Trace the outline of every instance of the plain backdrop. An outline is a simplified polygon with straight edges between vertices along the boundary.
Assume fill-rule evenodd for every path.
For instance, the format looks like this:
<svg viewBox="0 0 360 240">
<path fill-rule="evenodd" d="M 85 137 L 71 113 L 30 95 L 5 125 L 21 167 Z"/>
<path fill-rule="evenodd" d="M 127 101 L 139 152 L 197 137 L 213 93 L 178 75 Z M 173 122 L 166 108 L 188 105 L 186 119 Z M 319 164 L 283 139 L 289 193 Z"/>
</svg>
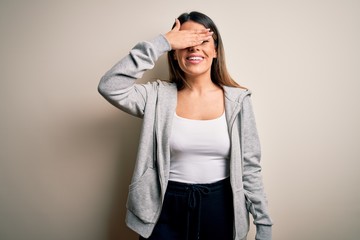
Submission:
<svg viewBox="0 0 360 240">
<path fill-rule="evenodd" d="M 138 236 L 125 226 L 125 204 L 136 153 L 141 121 L 118 110 L 105 101 L 96 91 L 100 77 L 138 42 L 169 31 L 176 17 L 187 11 L 198 10 L 210 16 L 219 28 L 223 38 L 229 71 L 237 82 L 251 89 L 254 108 L 263 151 L 262 166 L 270 212 L 274 222 L 274 240 L 357 240 L 360 235 L 360 189 L 359 185 L 360 139 L 360 2 L 356 0 L 300 0 L 210 1 L 200 0 L 166 1 L 76 0 L 52 1 L 0 0 L 0 240 L 135 240 Z M 163 56 L 154 70 L 146 73 L 143 82 L 167 78 L 167 65 Z M 253 226 L 248 239 L 255 239 Z"/>
</svg>

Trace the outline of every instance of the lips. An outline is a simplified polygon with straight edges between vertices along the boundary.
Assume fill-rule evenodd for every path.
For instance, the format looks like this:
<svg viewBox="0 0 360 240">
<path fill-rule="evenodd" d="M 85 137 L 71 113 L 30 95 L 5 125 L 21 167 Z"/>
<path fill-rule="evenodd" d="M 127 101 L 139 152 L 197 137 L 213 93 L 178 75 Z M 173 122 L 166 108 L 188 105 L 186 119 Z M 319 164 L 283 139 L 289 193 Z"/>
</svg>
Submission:
<svg viewBox="0 0 360 240">
<path fill-rule="evenodd" d="M 187 57 L 188 60 L 192 60 L 196 61 L 203 60 L 203 57 L 195 56 L 191 56 L 193 57 Z"/>
<path fill-rule="evenodd" d="M 202 61 L 203 59 L 204 61 L 204 57 L 199 55 L 191 55 L 187 57 L 186 56 L 186 60 L 193 63 L 198 63 Z"/>
</svg>

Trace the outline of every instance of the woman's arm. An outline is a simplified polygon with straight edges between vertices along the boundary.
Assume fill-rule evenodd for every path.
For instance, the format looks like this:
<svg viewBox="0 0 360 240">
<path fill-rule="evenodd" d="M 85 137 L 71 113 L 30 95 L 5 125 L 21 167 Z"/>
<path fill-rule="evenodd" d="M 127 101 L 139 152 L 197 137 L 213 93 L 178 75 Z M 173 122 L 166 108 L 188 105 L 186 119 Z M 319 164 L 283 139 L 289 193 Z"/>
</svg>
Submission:
<svg viewBox="0 0 360 240">
<path fill-rule="evenodd" d="M 242 140 L 243 148 L 243 181 L 247 204 L 248 210 L 253 216 L 257 231 L 256 232 L 256 240 L 271 240 L 271 231 L 272 221 L 270 218 L 268 213 L 266 196 L 264 190 L 260 164 L 261 156 L 261 152 L 259 139 L 256 127 L 255 119 L 250 98 L 250 96 L 244 98 L 242 108 L 243 130 L 243 142 Z"/>
<path fill-rule="evenodd" d="M 148 91 L 152 89 L 150 84 L 135 84 L 136 80 L 142 77 L 145 72 L 155 66 L 155 63 L 160 56 L 171 49 L 170 45 L 166 38 L 162 35 L 160 35 L 150 41 L 140 42 L 132 49 L 128 55 L 127 55 L 111 68 L 101 79 L 98 88 L 99 93 L 112 104 L 122 110 L 135 116 L 143 117 Z"/>
</svg>

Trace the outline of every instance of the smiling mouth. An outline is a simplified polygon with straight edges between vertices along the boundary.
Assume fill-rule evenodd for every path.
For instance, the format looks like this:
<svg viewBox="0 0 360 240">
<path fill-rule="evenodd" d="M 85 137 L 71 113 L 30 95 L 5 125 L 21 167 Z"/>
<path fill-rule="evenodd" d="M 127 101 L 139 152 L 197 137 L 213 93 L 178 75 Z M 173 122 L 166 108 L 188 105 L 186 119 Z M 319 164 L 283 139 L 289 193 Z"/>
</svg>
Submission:
<svg viewBox="0 0 360 240">
<path fill-rule="evenodd" d="M 190 61 L 200 61 L 204 59 L 203 57 L 196 56 L 193 56 L 185 58 Z"/>
</svg>

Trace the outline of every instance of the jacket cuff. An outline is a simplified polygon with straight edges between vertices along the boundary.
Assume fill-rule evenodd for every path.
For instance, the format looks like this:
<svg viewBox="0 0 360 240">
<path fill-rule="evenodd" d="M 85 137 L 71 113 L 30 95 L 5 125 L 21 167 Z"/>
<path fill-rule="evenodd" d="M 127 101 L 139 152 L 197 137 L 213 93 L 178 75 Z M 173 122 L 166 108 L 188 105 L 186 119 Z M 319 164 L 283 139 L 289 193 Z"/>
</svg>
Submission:
<svg viewBox="0 0 360 240">
<path fill-rule="evenodd" d="M 160 56 L 165 53 L 171 50 L 171 46 L 167 39 L 166 39 L 164 35 L 160 34 L 158 36 L 154 38 L 149 41 L 154 47 L 155 51 L 157 52 L 157 56 Z"/>
<path fill-rule="evenodd" d="M 256 235 L 255 239 L 258 240 L 271 240 L 272 238 L 272 227 L 267 225 L 262 225 L 258 224 L 260 225 L 256 225 Z"/>
</svg>

